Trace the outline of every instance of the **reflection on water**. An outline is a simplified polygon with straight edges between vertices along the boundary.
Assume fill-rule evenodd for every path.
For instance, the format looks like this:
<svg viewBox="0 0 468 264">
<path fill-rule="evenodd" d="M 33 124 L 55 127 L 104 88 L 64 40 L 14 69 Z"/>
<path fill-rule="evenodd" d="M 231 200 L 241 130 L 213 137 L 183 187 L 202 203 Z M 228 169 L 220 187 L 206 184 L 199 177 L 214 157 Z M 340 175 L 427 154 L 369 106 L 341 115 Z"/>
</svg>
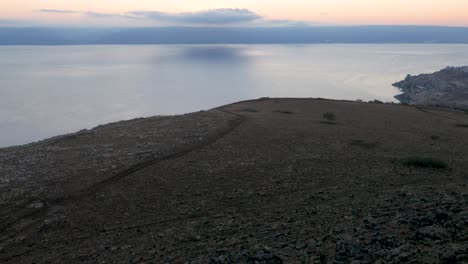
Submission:
<svg viewBox="0 0 468 264">
<path fill-rule="evenodd" d="M 99 46 L 27 47 L 0 47 L 0 147 L 26 143 L 59 134 L 67 133 L 113 121 L 162 114 L 177 114 L 206 109 L 236 101 L 267 96 L 272 97 L 314 97 L 392 101 L 397 90 L 390 85 L 410 74 L 435 71 L 448 65 L 457 66 L 465 64 L 468 56 L 468 45 L 211 45 Z"/>
<path fill-rule="evenodd" d="M 223 46 L 192 46 L 190 47 L 185 47 L 181 48 L 181 55 L 182 59 L 192 60 L 204 62 L 230 63 L 236 63 L 243 62 L 249 58 L 243 53 L 243 49 L 239 47 Z"/>
</svg>

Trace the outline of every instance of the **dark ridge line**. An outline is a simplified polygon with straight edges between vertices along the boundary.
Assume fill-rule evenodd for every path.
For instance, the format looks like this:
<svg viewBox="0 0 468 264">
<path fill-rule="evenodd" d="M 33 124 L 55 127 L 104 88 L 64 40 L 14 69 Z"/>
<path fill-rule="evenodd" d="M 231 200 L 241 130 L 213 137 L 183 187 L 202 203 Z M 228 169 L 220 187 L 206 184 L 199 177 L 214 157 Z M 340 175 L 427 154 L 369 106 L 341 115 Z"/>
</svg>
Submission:
<svg viewBox="0 0 468 264">
<path fill-rule="evenodd" d="M 119 180 L 148 167 L 164 161 L 181 157 L 193 152 L 204 148 L 216 142 L 229 134 L 242 124 L 247 119 L 243 116 L 223 109 L 221 107 L 213 109 L 227 114 L 236 116 L 239 119 L 231 121 L 227 129 L 221 131 L 207 140 L 198 144 L 191 146 L 169 155 L 148 160 L 130 167 L 104 180 L 78 191 L 76 194 L 67 196 L 54 198 L 47 201 L 40 201 L 45 204 L 42 208 L 34 210 L 31 212 L 23 213 L 20 217 L 1 227 L 0 233 L 4 233 L 23 220 L 44 214 L 53 206 L 59 204 L 64 203 L 66 204 L 97 192 L 104 187 Z M 22 228 L 13 234 L 7 234 L 1 238 L 0 245 L 12 238 L 38 221 L 40 219 L 37 219 L 23 228 Z"/>
<path fill-rule="evenodd" d="M 353 103 L 357 103 L 368 104 L 368 102 L 359 102 L 354 100 L 340 99 L 334 99 L 318 97 L 259 97 L 261 98 L 253 99 L 248 99 L 235 102 L 220 106 L 212 109 L 212 110 L 216 110 L 225 111 L 224 108 L 235 105 L 240 104 L 254 102 L 270 101 L 279 100 L 287 100 L 314 101 L 329 101 L 334 102 Z M 240 117 L 242 117 L 243 116 L 230 112 L 226 112 Z M 390 103 L 382 103 L 386 105 Z M 395 105 L 399 105 L 401 104 L 397 104 Z"/>
</svg>

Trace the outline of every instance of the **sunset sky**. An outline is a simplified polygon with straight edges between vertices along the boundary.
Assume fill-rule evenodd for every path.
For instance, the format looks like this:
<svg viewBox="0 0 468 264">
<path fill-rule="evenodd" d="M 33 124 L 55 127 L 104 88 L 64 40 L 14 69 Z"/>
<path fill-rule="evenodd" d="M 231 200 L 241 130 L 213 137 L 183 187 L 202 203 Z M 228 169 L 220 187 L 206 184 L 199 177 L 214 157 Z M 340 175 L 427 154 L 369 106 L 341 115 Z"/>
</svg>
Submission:
<svg viewBox="0 0 468 264">
<path fill-rule="evenodd" d="M 147 0 L 5 0 L 0 2 L 0 26 L 35 25 L 68 25 L 89 26 L 93 25 L 114 26 L 136 26 L 195 25 L 276 25 L 292 23 L 303 23 L 315 25 L 427 25 L 468 26 L 468 0 L 385 0 L 291 0 L 285 1 L 259 0 Z"/>
</svg>

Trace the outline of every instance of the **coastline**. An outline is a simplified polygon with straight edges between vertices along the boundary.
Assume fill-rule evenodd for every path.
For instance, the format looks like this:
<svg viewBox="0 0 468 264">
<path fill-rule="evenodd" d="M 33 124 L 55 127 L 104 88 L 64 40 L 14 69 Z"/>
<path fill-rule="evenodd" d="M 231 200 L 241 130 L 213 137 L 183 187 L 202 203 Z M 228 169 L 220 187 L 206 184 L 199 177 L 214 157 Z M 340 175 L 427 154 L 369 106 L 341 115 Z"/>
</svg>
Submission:
<svg viewBox="0 0 468 264">
<path fill-rule="evenodd" d="M 404 104 L 422 105 L 449 108 L 457 110 L 468 110 L 468 66 L 463 67 L 449 67 L 433 73 L 416 75 L 416 76 L 407 75 L 404 80 L 394 83 L 393 86 L 399 88 L 402 93 L 394 97 Z"/>
</svg>

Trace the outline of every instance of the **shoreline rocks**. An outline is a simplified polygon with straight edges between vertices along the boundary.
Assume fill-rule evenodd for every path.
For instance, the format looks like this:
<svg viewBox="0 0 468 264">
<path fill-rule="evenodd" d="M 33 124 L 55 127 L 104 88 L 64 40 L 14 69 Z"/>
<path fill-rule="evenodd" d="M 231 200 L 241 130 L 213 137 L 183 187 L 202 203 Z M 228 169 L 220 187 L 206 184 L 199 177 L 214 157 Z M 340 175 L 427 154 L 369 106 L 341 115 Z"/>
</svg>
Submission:
<svg viewBox="0 0 468 264">
<path fill-rule="evenodd" d="M 416 105 L 435 106 L 463 110 L 468 109 L 468 66 L 461 67 L 447 67 L 444 69 L 434 73 L 428 74 L 422 74 L 415 76 L 407 75 L 405 79 L 399 82 L 394 83 L 393 85 L 401 90 L 402 94 L 396 95 L 395 98 L 404 104 Z"/>
</svg>

